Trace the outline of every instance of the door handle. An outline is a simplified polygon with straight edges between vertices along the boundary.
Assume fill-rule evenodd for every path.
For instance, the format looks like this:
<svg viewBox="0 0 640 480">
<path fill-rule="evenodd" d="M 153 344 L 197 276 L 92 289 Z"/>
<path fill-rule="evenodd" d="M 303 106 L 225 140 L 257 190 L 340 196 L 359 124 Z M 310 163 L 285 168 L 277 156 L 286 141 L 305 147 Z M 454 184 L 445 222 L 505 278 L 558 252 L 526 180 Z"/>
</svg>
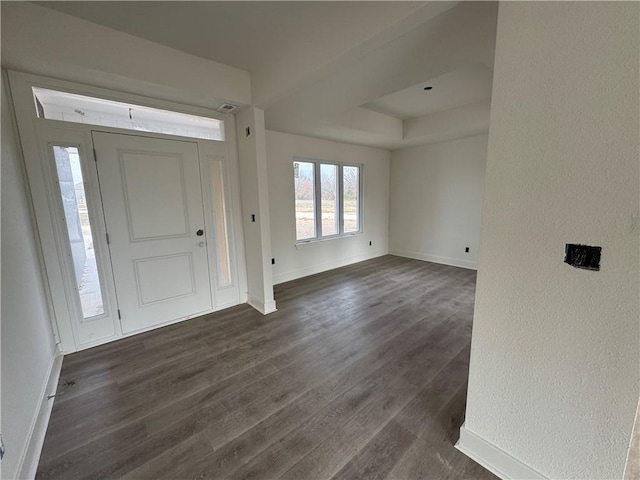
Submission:
<svg viewBox="0 0 640 480">
<path fill-rule="evenodd" d="M 203 229 L 199 229 L 198 231 L 197 229 L 196 235 L 199 236 L 203 236 L 204 234 L 204 233 Z"/>
</svg>

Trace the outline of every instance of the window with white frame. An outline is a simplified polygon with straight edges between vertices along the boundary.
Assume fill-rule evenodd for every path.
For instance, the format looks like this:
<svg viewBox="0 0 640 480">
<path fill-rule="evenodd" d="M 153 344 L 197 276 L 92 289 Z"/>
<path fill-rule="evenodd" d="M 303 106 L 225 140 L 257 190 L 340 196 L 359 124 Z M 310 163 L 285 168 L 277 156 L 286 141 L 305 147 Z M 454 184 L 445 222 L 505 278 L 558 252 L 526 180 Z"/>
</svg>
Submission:
<svg viewBox="0 0 640 480">
<path fill-rule="evenodd" d="M 293 166 L 294 170 L 296 237 L 296 242 L 306 242 L 319 239 L 337 237 L 356 234 L 362 232 L 361 211 L 361 196 L 362 166 L 298 158 L 294 158 Z"/>
<path fill-rule="evenodd" d="M 110 100 L 58 91 L 37 87 L 32 87 L 33 96 L 37 114 L 39 118 L 127 129 L 132 130 L 190 137 L 218 141 L 225 141 L 224 126 L 224 121 L 218 119 L 198 116 Z"/>
</svg>

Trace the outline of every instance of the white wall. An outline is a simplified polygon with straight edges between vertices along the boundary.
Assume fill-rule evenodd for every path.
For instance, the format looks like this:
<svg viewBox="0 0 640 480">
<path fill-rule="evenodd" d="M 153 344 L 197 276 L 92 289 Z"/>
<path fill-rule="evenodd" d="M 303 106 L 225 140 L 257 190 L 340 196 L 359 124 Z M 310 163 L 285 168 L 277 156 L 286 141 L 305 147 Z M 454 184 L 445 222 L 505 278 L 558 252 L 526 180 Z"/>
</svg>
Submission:
<svg viewBox="0 0 640 480">
<path fill-rule="evenodd" d="M 252 102 L 249 72 L 194 56 L 27 2 L 2 2 L 2 64 L 4 68 L 53 77 L 146 96 L 211 108 L 217 107 L 221 100 L 248 104 Z"/>
<path fill-rule="evenodd" d="M 391 171 L 390 227 L 390 252 L 398 255 L 475 269 L 477 264 L 483 191 L 487 149 L 487 134 L 399 150 L 392 152 Z M 465 247 L 470 247 L 470 252 L 465 254 Z"/>
<path fill-rule="evenodd" d="M 1 126 L 1 267 L 1 370 L 2 383 L 0 426 L 7 452 L 0 465 L 2 478 L 17 478 L 20 473 L 27 471 L 21 468 L 23 461 L 30 462 L 29 453 L 39 453 L 38 446 L 29 450 L 28 443 L 32 434 L 56 351 L 50 322 L 47 297 L 45 293 L 37 243 L 38 236 L 33 226 L 32 213 L 24 177 L 22 160 L 5 86 L 2 81 Z M 35 444 L 43 439 L 37 437 Z"/>
<path fill-rule="evenodd" d="M 267 131 L 267 147 L 272 256 L 277 259 L 273 269 L 273 279 L 276 284 L 368 259 L 388 253 L 388 218 L 390 153 L 385 150 L 358 146 L 271 131 Z M 293 168 L 293 156 L 322 160 L 363 164 L 363 234 L 303 244 L 296 246 Z"/>
<path fill-rule="evenodd" d="M 436 112 L 420 117 L 403 120 L 403 133 L 405 142 L 416 142 L 412 145 L 427 142 L 431 143 L 448 141 L 464 137 L 478 135 L 487 133 L 489 129 L 490 107 L 490 99 L 480 101 L 445 110 Z"/>
<path fill-rule="evenodd" d="M 264 119 L 264 110 L 247 106 L 236 115 L 236 124 L 238 143 L 238 154 L 244 235 L 247 274 L 248 302 L 264 314 L 270 313 L 277 309 L 273 295 L 273 282 L 271 274 L 271 228 L 268 189 L 267 158 Z"/>
<path fill-rule="evenodd" d="M 633 2 L 505 2 L 500 4 L 476 299 L 466 421 L 466 429 L 548 478 L 621 479 L 639 394 L 640 335 L 639 280 L 639 60 L 638 49 L 640 4 Z M 563 263 L 565 242 L 602 246 L 602 266 L 599 272 L 576 269 Z"/>
</svg>

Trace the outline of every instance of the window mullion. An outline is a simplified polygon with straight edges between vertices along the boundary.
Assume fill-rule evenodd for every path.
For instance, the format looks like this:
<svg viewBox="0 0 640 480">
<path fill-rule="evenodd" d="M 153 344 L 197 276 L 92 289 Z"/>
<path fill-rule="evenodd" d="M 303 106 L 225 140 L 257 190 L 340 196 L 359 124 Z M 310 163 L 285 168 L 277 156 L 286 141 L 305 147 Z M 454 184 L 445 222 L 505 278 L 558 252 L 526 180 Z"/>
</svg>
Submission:
<svg viewBox="0 0 640 480">
<path fill-rule="evenodd" d="M 314 179 L 315 183 L 314 196 L 314 206 L 316 225 L 316 238 L 322 238 L 323 235 L 322 230 L 322 215 L 321 202 L 322 204 L 321 179 L 320 162 L 314 162 L 314 172 L 315 170 Z"/>
<path fill-rule="evenodd" d="M 364 225 L 363 218 L 363 167 L 358 165 L 358 226 L 358 232 L 363 233 L 363 223 Z"/>
<path fill-rule="evenodd" d="M 338 168 L 337 191 L 338 204 L 337 207 L 339 219 L 338 218 L 339 228 L 339 235 L 344 235 L 344 219 L 343 196 L 343 165 L 339 165 Z"/>
</svg>

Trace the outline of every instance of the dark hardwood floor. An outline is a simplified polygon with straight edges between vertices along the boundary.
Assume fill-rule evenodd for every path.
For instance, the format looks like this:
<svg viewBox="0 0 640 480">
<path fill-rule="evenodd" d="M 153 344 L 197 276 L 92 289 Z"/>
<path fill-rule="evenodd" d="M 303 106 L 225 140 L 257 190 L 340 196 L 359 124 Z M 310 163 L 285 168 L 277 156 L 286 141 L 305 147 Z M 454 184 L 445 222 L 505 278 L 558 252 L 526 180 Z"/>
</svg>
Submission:
<svg viewBox="0 0 640 480">
<path fill-rule="evenodd" d="M 41 479 L 113 478 L 354 479 L 492 479 L 497 478 L 453 448 L 464 413 L 475 281 L 474 271 L 391 256 L 387 256 L 276 286 L 277 312 L 264 317 L 246 304 L 64 357 L 61 384 L 73 381 L 55 401 L 37 476 Z"/>
</svg>

